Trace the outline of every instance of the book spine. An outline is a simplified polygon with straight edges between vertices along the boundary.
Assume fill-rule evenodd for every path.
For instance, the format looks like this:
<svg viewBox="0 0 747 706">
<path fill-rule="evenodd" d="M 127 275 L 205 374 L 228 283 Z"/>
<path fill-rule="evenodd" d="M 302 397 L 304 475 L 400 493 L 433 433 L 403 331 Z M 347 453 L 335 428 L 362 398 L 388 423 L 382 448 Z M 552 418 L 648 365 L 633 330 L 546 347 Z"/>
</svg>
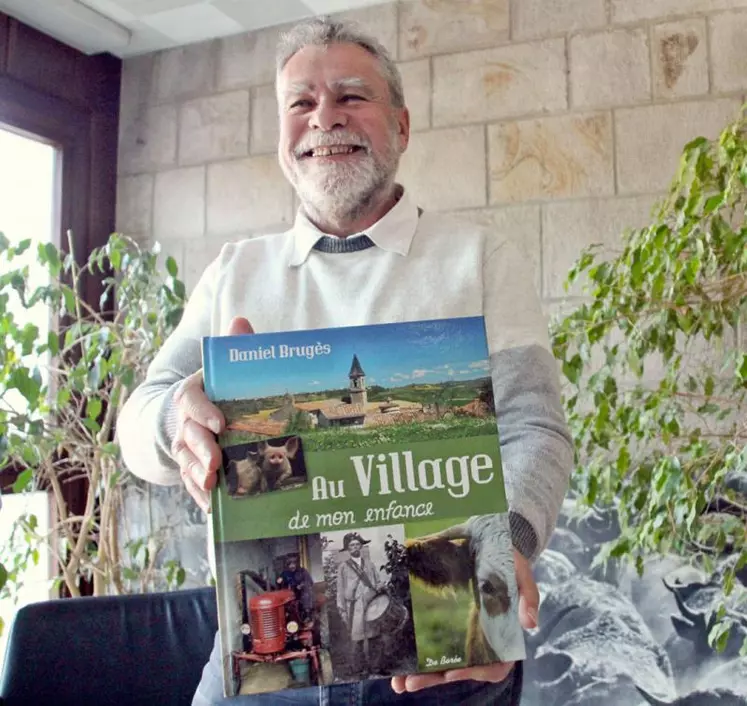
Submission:
<svg viewBox="0 0 747 706">
<path fill-rule="evenodd" d="M 213 372 L 214 368 L 213 363 L 213 347 L 211 338 L 207 337 L 203 337 L 201 344 L 203 375 L 203 382 L 206 395 L 211 400 L 215 400 L 215 386 L 213 378 Z"/>
</svg>

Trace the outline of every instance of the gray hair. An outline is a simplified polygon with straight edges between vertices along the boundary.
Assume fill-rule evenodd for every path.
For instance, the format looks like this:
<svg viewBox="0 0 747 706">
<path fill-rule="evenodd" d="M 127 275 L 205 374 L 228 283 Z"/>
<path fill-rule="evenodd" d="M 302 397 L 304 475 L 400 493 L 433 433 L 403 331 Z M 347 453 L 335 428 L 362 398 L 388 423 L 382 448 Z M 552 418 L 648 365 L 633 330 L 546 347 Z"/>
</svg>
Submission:
<svg viewBox="0 0 747 706">
<path fill-rule="evenodd" d="M 328 16 L 319 16 L 303 21 L 281 35 L 277 46 L 276 59 L 276 69 L 279 74 L 290 59 L 299 51 L 307 46 L 328 46 L 333 44 L 350 43 L 362 48 L 377 59 L 382 76 L 388 84 L 392 104 L 398 108 L 405 108 L 404 92 L 400 72 L 384 46 L 377 40 L 359 29 L 355 23 L 334 20 Z"/>
</svg>

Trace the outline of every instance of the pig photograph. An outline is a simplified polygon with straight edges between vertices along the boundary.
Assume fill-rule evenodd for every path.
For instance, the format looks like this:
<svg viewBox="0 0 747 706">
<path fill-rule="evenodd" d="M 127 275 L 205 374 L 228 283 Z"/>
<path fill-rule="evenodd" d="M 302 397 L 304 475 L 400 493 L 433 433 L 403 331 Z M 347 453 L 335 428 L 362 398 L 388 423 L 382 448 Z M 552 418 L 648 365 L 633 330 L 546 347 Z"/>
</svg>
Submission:
<svg viewBox="0 0 747 706">
<path fill-rule="evenodd" d="M 223 447 L 223 462 L 229 496 L 238 498 L 301 487 L 307 483 L 307 473 L 303 456 L 301 439 L 297 436 L 286 436 Z"/>
</svg>

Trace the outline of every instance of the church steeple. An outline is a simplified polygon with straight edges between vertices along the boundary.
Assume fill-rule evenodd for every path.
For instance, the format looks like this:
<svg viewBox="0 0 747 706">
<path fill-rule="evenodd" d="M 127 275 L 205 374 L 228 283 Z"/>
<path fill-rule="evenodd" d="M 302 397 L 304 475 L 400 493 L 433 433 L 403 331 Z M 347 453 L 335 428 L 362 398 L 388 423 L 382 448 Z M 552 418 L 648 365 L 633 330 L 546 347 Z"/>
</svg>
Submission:
<svg viewBox="0 0 747 706">
<path fill-rule="evenodd" d="M 349 389 L 351 404 L 359 404 L 365 406 L 367 403 L 367 393 L 365 379 L 365 373 L 356 354 L 354 354 L 349 375 L 350 382 Z"/>
<path fill-rule="evenodd" d="M 357 354 L 354 354 L 349 376 L 352 379 L 356 377 L 365 377 L 365 372 L 364 372 L 357 356 Z"/>
</svg>

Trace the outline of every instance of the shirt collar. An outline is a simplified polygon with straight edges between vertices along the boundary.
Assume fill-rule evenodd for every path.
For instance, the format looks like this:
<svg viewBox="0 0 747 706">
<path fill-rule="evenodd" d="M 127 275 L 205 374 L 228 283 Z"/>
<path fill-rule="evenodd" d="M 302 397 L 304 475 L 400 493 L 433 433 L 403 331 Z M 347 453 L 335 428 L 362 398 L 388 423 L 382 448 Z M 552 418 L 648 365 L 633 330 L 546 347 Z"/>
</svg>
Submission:
<svg viewBox="0 0 747 706">
<path fill-rule="evenodd" d="M 402 193 L 399 200 L 382 218 L 364 231 L 347 237 L 354 238 L 365 234 L 381 249 L 404 256 L 408 254 L 417 227 L 419 215 L 418 208 L 409 197 L 405 189 L 398 187 Z M 289 266 L 299 266 L 305 262 L 317 241 L 326 235 L 311 222 L 299 208 L 291 232 L 293 243 Z"/>
</svg>

